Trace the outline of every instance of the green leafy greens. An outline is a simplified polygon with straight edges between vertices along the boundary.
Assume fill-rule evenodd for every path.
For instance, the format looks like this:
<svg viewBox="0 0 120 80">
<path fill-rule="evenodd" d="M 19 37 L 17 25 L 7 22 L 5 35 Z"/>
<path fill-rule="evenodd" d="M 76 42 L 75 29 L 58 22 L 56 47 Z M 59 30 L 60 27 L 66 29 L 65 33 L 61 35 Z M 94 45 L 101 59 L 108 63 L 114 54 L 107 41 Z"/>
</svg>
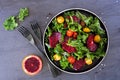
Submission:
<svg viewBox="0 0 120 80">
<path fill-rule="evenodd" d="M 24 21 L 24 19 L 27 15 L 28 17 L 28 8 L 21 8 L 19 12 L 18 16 L 11 16 L 6 19 L 3 24 L 6 31 L 7 30 L 13 30 L 17 27 L 18 27 L 17 17 L 19 20 L 20 21 Z"/>
<path fill-rule="evenodd" d="M 28 11 L 29 13 L 28 8 L 21 8 L 17 17 L 19 20 L 19 21 L 23 21 L 26 16 L 28 16 Z"/>
<path fill-rule="evenodd" d="M 106 35 L 105 30 L 101 28 L 100 22 L 98 18 L 91 15 L 87 16 L 82 13 L 79 11 L 68 11 L 61 14 L 64 18 L 65 20 L 65 22 L 60 24 L 57 22 L 57 18 L 54 18 L 53 21 L 52 21 L 47 29 L 46 33 L 45 34 L 45 39 L 46 47 L 47 47 L 49 52 L 51 56 L 51 59 L 54 60 L 53 57 L 54 54 L 59 54 L 61 57 L 62 58 L 58 61 L 62 69 L 71 68 L 73 68 L 73 65 L 68 62 L 67 58 L 70 56 L 74 56 L 75 59 L 78 60 L 86 58 L 92 59 L 93 60 L 98 59 L 104 56 L 105 54 L 105 49 L 106 51 L 105 47 L 107 43 L 107 39 Z M 72 47 L 76 47 L 75 48 L 77 51 L 73 53 L 67 53 L 62 47 L 62 42 L 64 42 L 64 39 L 66 35 L 67 30 L 71 30 L 77 32 L 77 37 L 78 38 L 74 39 L 70 37 L 68 40 L 67 45 Z M 95 34 L 95 35 L 97 34 L 101 36 L 101 39 L 99 43 L 96 43 L 98 46 L 97 50 L 95 52 L 91 52 L 87 47 L 87 42 L 86 44 L 87 39 L 90 34 Z M 62 37 L 61 38 L 61 39 L 58 44 L 57 44 L 55 48 L 51 48 L 49 44 L 48 38 L 50 37 L 53 32 L 60 32 Z M 89 30 L 92 32 L 87 33 L 83 31 L 83 28 L 79 22 L 75 22 L 72 17 L 73 16 L 77 16 L 80 20 L 84 21 L 87 27 L 91 29 Z M 64 27 L 65 24 L 67 24 L 67 27 Z M 70 16 L 69 17 L 69 18 L 66 17 Z"/>
<path fill-rule="evenodd" d="M 54 49 L 54 53 L 60 54 L 64 52 L 60 44 L 57 44 L 55 48 Z"/>
<path fill-rule="evenodd" d="M 10 17 L 6 19 L 4 23 L 3 23 L 5 30 L 14 30 L 18 25 L 19 24 L 15 21 L 15 17 L 14 16 L 10 16 Z"/>
</svg>

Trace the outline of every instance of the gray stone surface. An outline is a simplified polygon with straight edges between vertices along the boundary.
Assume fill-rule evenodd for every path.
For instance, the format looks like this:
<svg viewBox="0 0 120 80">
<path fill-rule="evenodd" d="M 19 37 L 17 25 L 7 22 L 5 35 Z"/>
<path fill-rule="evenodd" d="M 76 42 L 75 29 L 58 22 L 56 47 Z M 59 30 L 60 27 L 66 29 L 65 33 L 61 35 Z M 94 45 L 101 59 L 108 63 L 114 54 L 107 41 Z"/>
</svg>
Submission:
<svg viewBox="0 0 120 80">
<path fill-rule="evenodd" d="M 120 12 L 120 0 L 0 0 L 0 60 L 0 80 L 120 80 L 120 61 L 120 42 L 119 44 L 120 38 Z M 34 19 L 38 20 L 38 21 L 40 24 L 43 32 L 49 20 L 56 14 L 61 11 L 65 9 L 72 8 L 76 8 L 76 7 L 80 8 L 84 8 L 90 10 L 94 12 L 99 16 L 100 16 L 107 26 L 108 32 L 109 30 L 110 41 L 110 45 L 108 53 L 104 61 L 95 69 L 90 72 L 80 75 L 74 75 L 63 73 L 59 76 L 57 78 L 53 78 L 49 71 L 49 70 L 43 56 L 21 35 L 17 30 L 11 31 L 5 31 L 3 27 L 3 23 L 6 18 L 11 15 L 15 15 L 19 10 L 19 9 L 23 7 L 28 7 L 30 11 L 30 13 L 29 17 L 26 18 L 24 22 L 23 22 L 19 24 L 29 28 L 30 26 L 29 22 Z M 27 55 L 32 54 L 30 53 L 34 53 L 39 55 L 42 57 L 44 65 L 42 71 L 37 75 L 32 77 L 27 75 L 22 71 L 21 64 L 22 59 Z M 47 14 L 51 13 L 52 15 L 50 16 Z M 49 16 L 49 19 L 47 19 L 47 16 Z"/>
</svg>

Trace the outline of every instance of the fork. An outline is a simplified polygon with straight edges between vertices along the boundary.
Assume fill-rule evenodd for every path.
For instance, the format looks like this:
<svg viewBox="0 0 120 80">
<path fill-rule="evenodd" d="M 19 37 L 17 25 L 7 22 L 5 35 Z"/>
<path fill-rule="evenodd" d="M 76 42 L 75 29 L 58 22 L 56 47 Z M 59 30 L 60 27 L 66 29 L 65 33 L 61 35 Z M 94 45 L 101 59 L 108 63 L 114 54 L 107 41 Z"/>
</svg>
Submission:
<svg viewBox="0 0 120 80">
<path fill-rule="evenodd" d="M 36 43 L 33 36 L 28 29 L 22 26 L 18 28 L 18 30 L 30 43 L 35 46 L 36 44 Z"/>
<path fill-rule="evenodd" d="M 42 52 L 40 48 L 38 46 L 35 40 L 35 39 L 28 29 L 22 26 L 17 29 L 30 43 L 39 51 Z M 57 77 L 59 73 L 60 74 L 60 72 L 58 72 L 54 66 L 52 65 L 50 64 L 52 63 L 48 63 L 48 65 L 49 69 L 53 76 L 53 77 Z"/>
<path fill-rule="evenodd" d="M 31 21 L 30 24 L 31 22 L 31 27 L 35 35 L 39 41 L 41 45 L 42 44 L 43 46 L 42 42 L 42 38 L 41 35 L 42 37 L 41 33 L 42 33 L 38 23 L 35 21 Z"/>
<path fill-rule="evenodd" d="M 42 36 L 41 38 L 42 34 L 41 36 L 41 30 L 39 24 L 35 21 L 31 21 L 33 22 L 29 22 L 31 23 L 31 27 L 34 33 L 40 41 L 42 41 Z M 57 69 L 48 61 L 49 62 L 48 65 L 50 72 L 52 73 L 53 77 L 56 77 L 61 74 L 61 73 L 62 72 Z M 41 42 L 39 43 L 43 44 Z"/>
<path fill-rule="evenodd" d="M 29 42 L 31 44 L 35 47 L 38 51 L 43 52 L 41 51 L 40 50 L 37 44 L 37 40 L 36 42 L 35 39 L 28 29 L 22 26 L 17 29 Z"/>
</svg>

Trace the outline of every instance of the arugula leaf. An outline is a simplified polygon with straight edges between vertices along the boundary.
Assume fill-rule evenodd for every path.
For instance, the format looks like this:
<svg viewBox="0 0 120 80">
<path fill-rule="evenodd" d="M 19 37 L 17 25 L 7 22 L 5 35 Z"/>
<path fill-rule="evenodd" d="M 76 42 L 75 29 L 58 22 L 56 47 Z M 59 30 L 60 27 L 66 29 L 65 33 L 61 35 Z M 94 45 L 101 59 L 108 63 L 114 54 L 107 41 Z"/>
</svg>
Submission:
<svg viewBox="0 0 120 80">
<path fill-rule="evenodd" d="M 83 20 L 87 19 L 87 16 L 86 16 L 81 13 L 79 12 L 81 11 L 76 11 L 76 16 Z"/>
<path fill-rule="evenodd" d="M 66 69 L 69 65 L 69 63 L 67 59 L 67 57 L 63 56 L 62 55 L 62 59 L 60 61 L 60 67 L 61 65 L 62 69 Z"/>
<path fill-rule="evenodd" d="M 70 16 L 70 21 L 72 25 L 74 22 L 74 21 L 71 15 Z"/>
<path fill-rule="evenodd" d="M 75 40 L 70 39 L 72 38 L 69 39 L 67 45 L 75 47 L 77 47 L 81 45 L 81 46 L 85 46 L 82 44 L 86 43 L 86 39 L 88 38 L 88 34 L 86 33 L 82 33 L 82 35 L 78 34 L 77 39 Z M 84 34 L 84 35 L 83 36 L 83 34 Z"/>
<path fill-rule="evenodd" d="M 86 43 L 87 37 L 88 39 L 88 34 L 87 33 L 83 33 L 83 35 L 81 35 L 81 39 L 83 43 Z"/>
<path fill-rule="evenodd" d="M 88 58 L 94 60 L 95 56 L 94 53 L 87 53 L 86 56 Z"/>
<path fill-rule="evenodd" d="M 82 27 L 79 23 L 78 25 L 78 32 L 82 32 L 82 29 L 81 31 Z"/>
<path fill-rule="evenodd" d="M 48 26 L 45 34 L 47 38 L 45 38 L 45 42 L 48 43 L 49 42 L 49 38 L 52 34 L 52 31 L 50 27 Z"/>
<path fill-rule="evenodd" d="M 45 34 L 49 36 L 47 37 L 51 36 L 52 32 L 52 31 L 48 25 L 47 32 L 47 34 Z"/>
<path fill-rule="evenodd" d="M 87 47 L 83 46 L 82 45 L 81 50 L 83 53 L 89 53 L 89 51 Z"/>
<path fill-rule="evenodd" d="M 16 23 L 15 18 L 15 16 L 11 16 L 5 20 L 3 24 L 6 31 L 7 30 L 14 30 L 18 25 L 18 23 Z"/>
<path fill-rule="evenodd" d="M 102 38 L 99 44 L 100 49 L 101 48 L 105 47 L 104 44 L 105 43 L 107 42 L 107 38 Z"/>
<path fill-rule="evenodd" d="M 55 48 L 54 49 L 54 53 L 61 54 L 64 52 L 60 44 L 57 44 Z"/>
<path fill-rule="evenodd" d="M 70 54 L 66 52 L 63 52 L 62 55 L 67 57 L 71 55 Z"/>
<path fill-rule="evenodd" d="M 29 13 L 28 8 L 21 8 L 17 17 L 19 20 L 19 21 L 23 21 L 26 16 L 28 16 L 28 11 Z"/>
<path fill-rule="evenodd" d="M 69 64 L 70 68 L 73 69 L 73 65 L 71 64 Z"/>
<path fill-rule="evenodd" d="M 84 57 L 83 53 L 80 51 L 78 52 L 73 54 L 77 57 L 77 61 L 78 60 Z"/>
<path fill-rule="evenodd" d="M 84 57 L 86 53 L 90 53 L 88 49 L 88 48 L 83 45 L 77 47 L 77 52 L 73 54 L 77 57 L 77 61 L 78 60 Z"/>
<path fill-rule="evenodd" d="M 67 45 L 74 47 L 76 47 L 80 46 L 81 40 L 75 40 L 69 39 Z"/>
<path fill-rule="evenodd" d="M 104 35 L 105 33 L 105 31 L 100 27 L 100 23 L 98 19 L 99 18 L 94 17 L 96 18 L 94 19 L 92 24 L 88 26 L 91 30 L 91 31 L 97 33 L 95 34 Z"/>
<path fill-rule="evenodd" d="M 73 11 L 69 11 L 64 13 L 64 17 L 70 16 L 74 16 L 75 14 L 75 12 Z"/>
<path fill-rule="evenodd" d="M 93 20 L 93 17 L 91 16 L 89 17 L 88 17 L 83 21 L 85 22 L 87 26 L 91 24 Z"/>
<path fill-rule="evenodd" d="M 81 31 L 82 27 L 79 23 L 70 21 L 68 23 L 67 21 L 68 29 L 69 29 L 73 31 L 79 32 L 83 31 L 82 30 Z"/>
</svg>

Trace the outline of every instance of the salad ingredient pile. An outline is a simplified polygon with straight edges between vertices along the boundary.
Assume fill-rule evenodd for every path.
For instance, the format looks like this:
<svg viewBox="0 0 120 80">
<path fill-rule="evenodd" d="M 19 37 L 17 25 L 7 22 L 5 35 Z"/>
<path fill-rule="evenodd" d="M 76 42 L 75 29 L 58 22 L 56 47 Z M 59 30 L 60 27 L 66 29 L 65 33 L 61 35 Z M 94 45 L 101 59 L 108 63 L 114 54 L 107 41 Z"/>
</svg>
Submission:
<svg viewBox="0 0 120 80">
<path fill-rule="evenodd" d="M 55 63 L 57 62 L 60 67 L 65 70 L 71 69 L 72 70 L 76 71 L 80 70 L 85 66 L 89 66 L 93 64 L 95 60 L 97 60 L 101 58 L 102 57 L 104 57 L 106 50 L 105 45 L 106 47 L 107 42 L 107 38 L 105 30 L 101 28 L 100 22 L 98 18 L 94 16 L 90 15 L 85 15 L 79 11 L 75 10 L 77 11 L 71 11 L 63 12 L 65 13 L 58 15 L 60 16 L 55 17 L 48 27 L 46 31 L 45 38 L 45 44 L 46 46 L 52 61 Z"/>
</svg>

